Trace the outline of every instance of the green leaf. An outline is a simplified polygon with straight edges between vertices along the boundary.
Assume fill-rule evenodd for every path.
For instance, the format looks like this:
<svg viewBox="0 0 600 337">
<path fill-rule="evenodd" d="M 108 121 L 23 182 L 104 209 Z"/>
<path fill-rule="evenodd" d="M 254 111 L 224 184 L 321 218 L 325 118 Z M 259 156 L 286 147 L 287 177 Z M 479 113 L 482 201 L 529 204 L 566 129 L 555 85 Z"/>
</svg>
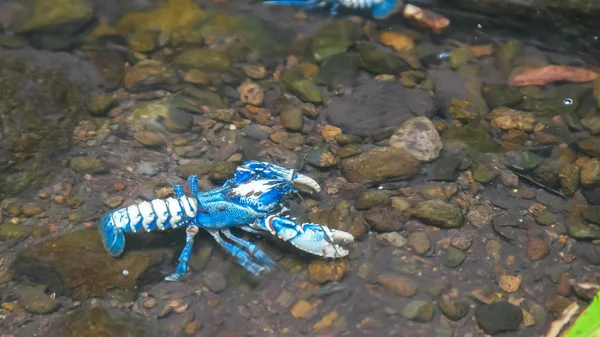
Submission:
<svg viewBox="0 0 600 337">
<path fill-rule="evenodd" d="M 565 333 L 562 337 L 600 337 L 600 292 L 598 292 L 594 299 L 586 309 L 577 319 L 574 323 Z"/>
</svg>

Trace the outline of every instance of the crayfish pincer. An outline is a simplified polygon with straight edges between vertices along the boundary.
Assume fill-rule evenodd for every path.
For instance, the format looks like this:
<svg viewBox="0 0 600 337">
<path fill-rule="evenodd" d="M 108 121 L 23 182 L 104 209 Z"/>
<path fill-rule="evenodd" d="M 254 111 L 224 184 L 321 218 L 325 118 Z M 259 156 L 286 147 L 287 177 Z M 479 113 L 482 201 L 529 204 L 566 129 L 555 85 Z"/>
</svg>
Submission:
<svg viewBox="0 0 600 337">
<path fill-rule="evenodd" d="M 192 251 L 194 238 L 200 228 L 208 231 L 222 247 L 237 258 L 241 266 L 254 275 L 258 275 L 275 267 L 275 262 L 254 244 L 233 235 L 229 229 L 235 227 L 248 232 L 265 235 L 273 235 L 308 253 L 329 258 L 345 257 L 349 252 L 343 247 L 354 241 L 354 237 L 349 233 L 313 223 L 296 224 L 293 219 L 282 215 L 289 210 L 283 206 L 283 200 L 286 195 L 297 192 L 293 184 L 300 184 L 316 192 L 320 192 L 320 186 L 315 180 L 294 170 L 269 163 L 249 160 L 238 167 L 233 177 L 225 182 L 222 186 L 199 192 L 197 176 L 190 176 L 187 180 L 192 196 L 186 196 L 181 185 L 174 185 L 175 197 L 146 201 L 123 208 L 111 211 L 102 218 L 98 229 L 105 248 L 109 254 L 116 257 L 122 254 L 125 246 L 125 233 L 130 232 L 165 230 L 184 227 L 186 231 L 186 243 L 179 257 L 179 262 L 175 272 L 164 279 L 171 281 L 177 281 L 188 272 L 188 263 Z"/>
</svg>

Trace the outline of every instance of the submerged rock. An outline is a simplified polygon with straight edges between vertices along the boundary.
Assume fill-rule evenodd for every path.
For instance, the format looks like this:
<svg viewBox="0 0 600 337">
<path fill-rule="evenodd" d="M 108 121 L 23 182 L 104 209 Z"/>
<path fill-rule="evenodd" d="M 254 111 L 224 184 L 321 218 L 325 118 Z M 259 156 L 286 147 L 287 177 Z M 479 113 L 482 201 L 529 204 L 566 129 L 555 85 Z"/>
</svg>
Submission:
<svg viewBox="0 0 600 337">
<path fill-rule="evenodd" d="M 314 103 L 323 101 L 323 98 L 321 90 L 314 82 L 306 78 L 305 77 L 301 66 L 297 66 L 290 69 L 286 70 L 281 77 L 281 81 L 283 82 L 287 89 L 304 101 Z"/>
<path fill-rule="evenodd" d="M 296 33 L 295 32 L 260 18 L 253 14 L 243 15 L 231 15 L 220 12 L 205 12 L 206 20 L 200 27 L 201 34 L 205 40 L 220 41 L 233 41 L 228 48 L 247 54 L 242 56 L 254 57 L 258 56 L 267 58 L 280 56 L 285 49 L 285 46 L 289 45 Z"/>
<path fill-rule="evenodd" d="M 149 327 L 145 326 L 144 322 L 137 317 L 128 313 L 114 309 L 107 309 L 99 307 L 83 308 L 72 313 L 52 326 L 48 331 L 48 337 L 95 337 L 104 336 L 135 337 L 156 337 L 160 336 L 160 329 L 156 327 Z"/>
<path fill-rule="evenodd" d="M 390 178 L 407 178 L 411 177 L 417 173 L 420 166 L 420 161 L 411 154 L 405 150 L 389 147 L 383 147 L 370 150 L 356 156 L 343 159 L 342 164 L 342 172 L 351 180 L 357 182 L 375 182 Z"/>
<path fill-rule="evenodd" d="M 89 83 L 74 83 L 67 77 L 70 73 L 36 67 L 38 63 L 47 68 L 49 62 L 64 62 L 52 58 L 52 54 L 47 55 L 40 52 L 31 54 L 7 53 L 0 54 L 0 96 L 4 98 L 0 103 L 0 119 L 2 123 L 2 132 L 0 138 L 0 195 L 7 197 L 24 191 L 34 185 L 48 184 L 53 172 L 60 169 L 60 161 L 48 160 L 54 155 L 69 148 L 72 143 L 72 131 L 79 119 L 79 113 L 86 104 L 77 86 L 82 86 L 89 90 Z M 80 67 L 74 67 L 74 72 L 86 73 L 87 69 Z"/>
<path fill-rule="evenodd" d="M 483 96 L 487 102 L 489 106 L 493 109 L 499 107 L 511 107 L 516 105 L 523 101 L 523 94 L 516 88 L 508 86 L 504 84 L 494 84 L 492 85 L 486 85 L 482 87 Z"/>
<path fill-rule="evenodd" d="M 148 249 L 126 252 L 123 257 L 113 258 L 105 250 L 97 231 L 92 229 L 86 229 L 67 234 L 32 245 L 19 252 L 10 268 L 15 278 L 27 279 L 37 283 L 49 286 L 59 295 L 66 295 L 80 300 L 90 297 L 103 297 L 112 289 L 123 289 L 134 292 L 139 278 L 153 266 L 162 260 L 163 251 L 158 249 Z"/>
<path fill-rule="evenodd" d="M 475 79 L 464 76 L 457 72 L 451 70 L 433 69 L 429 69 L 427 73 L 428 77 L 432 78 L 435 84 L 435 92 L 437 103 L 442 111 L 446 116 L 450 117 L 450 110 L 452 99 L 456 100 L 470 102 L 474 109 L 483 117 L 489 109 L 485 100 L 480 94 L 480 83 Z"/>
<path fill-rule="evenodd" d="M 232 62 L 227 54 L 223 51 L 214 49 L 200 48 L 193 48 L 185 50 L 174 59 L 174 63 L 182 67 L 208 71 L 224 71 L 230 68 Z"/>
<path fill-rule="evenodd" d="M 442 228 L 455 228 L 463 226 L 464 217 L 461 210 L 458 206 L 450 204 L 438 199 L 433 199 L 421 203 L 413 209 L 410 210 L 410 214 L 415 217 L 430 225 Z"/>
<path fill-rule="evenodd" d="M 535 168 L 542 162 L 542 158 L 533 153 L 529 152 L 515 151 L 510 151 L 505 153 L 507 163 L 510 167 L 520 171 L 527 171 L 531 170 Z"/>
<path fill-rule="evenodd" d="M 361 79 L 361 83 L 357 86 L 352 94 L 341 99 L 333 99 L 327 110 L 327 118 L 330 123 L 342 129 L 345 134 L 351 134 L 357 136 L 371 136 L 382 129 L 390 127 L 398 127 L 408 119 L 418 116 L 431 117 L 438 108 L 433 97 L 427 90 L 415 88 L 406 88 L 401 83 L 394 81 L 378 82 L 371 79 Z"/>
<path fill-rule="evenodd" d="M 23 15 L 21 19 L 15 26 L 16 33 L 26 33 L 43 30 L 56 30 L 68 28 L 74 31 L 88 22 L 93 19 L 94 13 L 91 0 L 29 0 L 24 3 L 22 7 L 27 11 L 19 14 Z"/>
<path fill-rule="evenodd" d="M 125 89 L 131 92 L 138 92 L 156 89 L 169 89 L 176 84 L 177 80 L 174 70 L 170 69 L 160 61 L 154 60 L 143 60 L 130 67 L 126 65 L 123 79 L 123 83 Z"/>
<path fill-rule="evenodd" d="M 361 66 L 367 70 L 376 74 L 383 74 L 400 75 L 403 71 L 411 69 L 406 61 L 396 53 L 377 44 L 369 42 L 359 42 L 355 45 L 361 60 Z"/>
<path fill-rule="evenodd" d="M 437 130 L 429 118 L 425 117 L 418 117 L 406 120 L 390 139 L 390 146 L 403 149 L 410 153 L 418 159 L 422 161 L 431 161 L 437 158 L 443 147 L 443 144 Z"/>
<path fill-rule="evenodd" d="M 532 131 L 534 129 L 536 122 L 535 116 L 533 114 L 512 109 L 504 107 L 500 107 L 495 109 L 490 112 L 489 117 L 493 126 L 503 130 L 510 130 L 515 129 L 528 132 Z"/>
<path fill-rule="evenodd" d="M 313 56 L 316 61 L 322 61 L 331 56 L 346 51 L 349 46 L 361 37 L 362 33 L 359 25 L 356 21 L 348 19 L 340 19 L 328 22 L 322 27 L 319 30 L 313 38 L 312 45 L 312 50 Z"/>
<path fill-rule="evenodd" d="M 172 132 L 181 132 L 189 130 L 192 126 L 192 115 L 183 109 L 179 109 L 173 101 L 178 98 L 172 96 L 148 102 L 141 102 L 134 106 L 128 120 L 133 131 L 144 131 L 159 130 L 163 127 Z"/>
<path fill-rule="evenodd" d="M 326 58 L 321 65 L 317 74 L 314 80 L 318 84 L 327 85 L 330 90 L 338 90 L 345 87 L 351 87 L 355 85 L 359 72 L 360 59 L 356 53 L 344 53 L 333 54 Z"/>
<path fill-rule="evenodd" d="M 45 293 L 46 286 L 38 285 L 22 285 L 18 287 L 19 295 L 19 304 L 28 312 L 35 314 L 46 314 L 55 311 L 59 306 L 58 302 Z"/>
<path fill-rule="evenodd" d="M 144 31 L 159 31 L 167 36 L 171 35 L 173 31 L 190 26 L 206 18 L 207 14 L 199 8 L 195 1 L 191 0 L 167 0 L 162 2 L 155 9 L 148 11 L 126 13 L 116 25 L 117 31 L 124 36 Z"/>
<path fill-rule="evenodd" d="M 486 334 L 493 335 L 502 332 L 517 330 L 523 319 L 523 315 L 520 308 L 507 302 L 502 301 L 489 304 L 482 304 L 475 312 L 475 317 L 480 327 L 484 330 Z"/>
<path fill-rule="evenodd" d="M 494 142 L 494 141 L 479 121 L 474 121 L 463 126 L 450 129 L 443 133 L 442 138 L 446 147 L 462 147 L 481 152 L 497 152 L 500 148 L 498 144 Z"/>
</svg>

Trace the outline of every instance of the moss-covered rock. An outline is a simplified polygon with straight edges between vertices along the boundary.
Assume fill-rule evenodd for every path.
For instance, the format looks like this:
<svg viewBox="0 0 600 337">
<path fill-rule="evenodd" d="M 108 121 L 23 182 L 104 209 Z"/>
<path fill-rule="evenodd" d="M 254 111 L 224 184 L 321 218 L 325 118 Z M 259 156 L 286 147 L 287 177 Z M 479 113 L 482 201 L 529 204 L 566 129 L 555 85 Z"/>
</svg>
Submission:
<svg viewBox="0 0 600 337">
<path fill-rule="evenodd" d="M 0 116 L 3 126 L 3 133 L 0 139 L 0 194 L 7 196 L 22 192 L 33 185 L 47 184 L 52 177 L 53 170 L 60 168 L 60 162 L 47 160 L 53 155 L 70 147 L 72 140 L 72 131 L 79 119 L 79 115 L 86 103 L 76 86 L 55 70 L 41 69 L 15 57 L 1 56 L 0 61 Z"/>
<path fill-rule="evenodd" d="M 110 256 L 105 250 L 97 231 L 92 229 L 86 229 L 67 234 L 31 245 L 18 253 L 17 257 L 10 267 L 16 279 L 25 278 L 37 283 L 46 285 L 52 288 L 57 294 L 70 296 L 76 299 L 84 299 L 90 296 L 105 296 L 111 289 L 122 289 L 130 291 L 135 291 L 139 278 L 154 265 L 162 260 L 163 250 L 157 249 L 146 249 L 126 252 L 123 257 L 116 259 Z"/>
<path fill-rule="evenodd" d="M 464 217 L 462 211 L 458 206 L 450 204 L 438 199 L 433 199 L 421 203 L 412 209 L 406 211 L 412 216 L 421 220 L 427 224 L 442 228 L 454 228 L 461 227 L 464 221 Z"/>
<path fill-rule="evenodd" d="M 420 161 L 407 151 L 402 149 L 389 147 L 383 147 L 370 150 L 356 156 L 347 158 L 342 161 L 342 171 L 351 180 L 357 182 L 375 182 L 390 178 L 408 178 L 413 176 L 417 173 L 420 166 Z"/>
<path fill-rule="evenodd" d="M 66 26 L 71 26 L 78 27 L 92 20 L 94 14 L 92 4 L 90 0 L 26 0 L 22 6 L 25 10 L 21 19 L 15 26 L 15 31 L 19 33 L 26 33 L 36 31 L 52 29 L 57 29 Z"/>
</svg>

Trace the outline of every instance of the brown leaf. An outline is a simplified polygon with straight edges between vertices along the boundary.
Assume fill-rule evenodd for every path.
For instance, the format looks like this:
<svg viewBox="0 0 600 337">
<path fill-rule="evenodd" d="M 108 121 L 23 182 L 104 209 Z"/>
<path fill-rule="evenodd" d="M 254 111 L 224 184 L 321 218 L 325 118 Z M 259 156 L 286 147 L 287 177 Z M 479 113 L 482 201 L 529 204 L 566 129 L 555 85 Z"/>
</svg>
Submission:
<svg viewBox="0 0 600 337">
<path fill-rule="evenodd" d="M 593 71 L 588 70 L 584 68 L 567 66 L 553 65 L 542 67 L 524 71 L 510 79 L 507 84 L 513 86 L 544 85 L 550 83 L 559 81 L 576 82 L 588 82 L 593 81 L 598 78 L 600 74 Z"/>
</svg>

